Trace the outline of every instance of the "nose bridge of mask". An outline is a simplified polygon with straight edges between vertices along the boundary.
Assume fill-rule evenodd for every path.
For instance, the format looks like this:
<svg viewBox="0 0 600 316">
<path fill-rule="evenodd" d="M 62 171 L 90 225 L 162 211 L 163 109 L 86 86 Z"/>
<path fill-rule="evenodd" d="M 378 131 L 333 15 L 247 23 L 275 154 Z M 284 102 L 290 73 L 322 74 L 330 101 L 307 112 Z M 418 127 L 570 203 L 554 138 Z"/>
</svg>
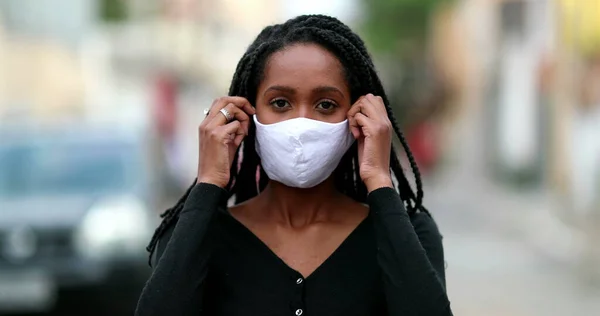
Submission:
<svg viewBox="0 0 600 316">
<path fill-rule="evenodd" d="M 292 156 L 294 160 L 292 167 L 300 179 L 304 179 L 306 177 L 307 169 L 306 171 L 307 161 L 307 157 L 305 156 L 303 143 L 301 137 L 301 131 L 299 130 L 299 126 L 291 126 L 292 130 L 289 136 L 289 139 L 292 144 L 291 149 L 294 151 Z"/>
<path fill-rule="evenodd" d="M 315 172 L 319 173 L 324 171 L 318 170 L 306 170 L 311 169 L 318 165 L 325 169 L 336 167 L 338 162 L 337 155 L 331 153 L 343 151 L 345 153 L 348 147 L 348 135 L 351 135 L 348 128 L 347 120 L 339 123 L 328 123 L 317 121 L 309 120 L 301 130 L 304 132 L 299 135 L 301 145 L 302 163 L 301 168 L 307 172 Z M 319 165 L 310 162 L 316 159 L 322 160 Z"/>
<path fill-rule="evenodd" d="M 296 118 L 298 119 L 293 119 L 283 122 L 289 123 L 290 135 L 292 139 L 294 154 L 293 156 L 295 160 L 293 166 L 293 168 L 297 176 L 299 181 L 303 183 L 308 180 L 309 174 L 311 172 L 309 163 L 311 158 L 311 149 L 310 151 L 311 144 L 310 139 L 307 139 L 311 131 L 317 130 L 314 125 L 314 121 L 304 118 Z"/>
</svg>

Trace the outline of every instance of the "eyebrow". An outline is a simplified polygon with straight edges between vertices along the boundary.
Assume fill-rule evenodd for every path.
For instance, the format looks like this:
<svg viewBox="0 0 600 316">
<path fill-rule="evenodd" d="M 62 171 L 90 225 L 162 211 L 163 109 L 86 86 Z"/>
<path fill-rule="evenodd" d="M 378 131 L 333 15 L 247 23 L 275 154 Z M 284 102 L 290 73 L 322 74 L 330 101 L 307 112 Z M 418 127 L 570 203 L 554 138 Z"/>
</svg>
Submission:
<svg viewBox="0 0 600 316">
<path fill-rule="evenodd" d="M 313 89 L 313 92 L 318 93 L 325 93 L 332 92 L 338 94 L 342 97 L 345 95 L 337 88 L 332 86 L 320 86 Z M 287 86 L 276 85 L 268 88 L 265 92 L 265 94 L 270 91 L 273 90 L 287 93 L 291 94 L 295 94 L 297 92 L 294 88 Z"/>
<path fill-rule="evenodd" d="M 344 95 L 339 89 L 331 86 L 320 86 L 312 90 L 315 92 L 320 93 L 327 93 L 332 92 L 337 94 L 341 97 L 345 96 Z"/>
<path fill-rule="evenodd" d="M 272 86 L 267 89 L 266 88 L 265 94 L 270 91 L 273 90 L 287 93 L 291 94 L 295 94 L 296 92 L 296 90 L 294 88 L 286 86 L 276 85 L 274 86 Z"/>
</svg>

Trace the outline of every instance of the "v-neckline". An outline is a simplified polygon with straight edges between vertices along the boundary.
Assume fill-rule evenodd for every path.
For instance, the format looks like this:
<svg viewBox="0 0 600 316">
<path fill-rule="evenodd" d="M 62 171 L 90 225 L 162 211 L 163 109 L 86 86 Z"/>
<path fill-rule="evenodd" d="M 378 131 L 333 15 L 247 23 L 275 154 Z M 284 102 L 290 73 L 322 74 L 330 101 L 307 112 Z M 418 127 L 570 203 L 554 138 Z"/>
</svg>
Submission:
<svg viewBox="0 0 600 316">
<path fill-rule="evenodd" d="M 227 207 L 224 212 L 231 220 L 235 225 L 239 226 L 244 233 L 248 235 L 251 240 L 258 244 L 260 248 L 276 261 L 279 266 L 283 267 L 287 271 L 295 273 L 295 275 L 300 276 L 305 280 L 314 279 L 314 277 L 319 271 L 323 270 L 334 257 L 343 250 L 350 241 L 367 223 L 370 216 L 370 211 L 366 216 L 334 250 L 331 254 L 312 271 L 309 275 L 305 276 L 288 264 L 271 249 L 268 245 L 241 222 L 234 217 L 229 211 Z"/>
</svg>

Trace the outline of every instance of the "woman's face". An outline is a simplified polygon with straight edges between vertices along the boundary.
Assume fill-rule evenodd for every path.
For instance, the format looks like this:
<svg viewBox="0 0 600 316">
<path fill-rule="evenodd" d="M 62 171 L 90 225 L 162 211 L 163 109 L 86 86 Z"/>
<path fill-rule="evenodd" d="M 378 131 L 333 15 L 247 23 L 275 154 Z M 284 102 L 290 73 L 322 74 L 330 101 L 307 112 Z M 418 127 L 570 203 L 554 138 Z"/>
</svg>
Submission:
<svg viewBox="0 0 600 316">
<path fill-rule="evenodd" d="M 271 124 L 294 118 L 307 118 L 332 123 L 343 122 L 351 105 L 349 88 L 345 78 L 343 68 L 336 56 L 320 46 L 313 44 L 296 44 L 288 47 L 271 55 L 265 66 L 263 79 L 258 88 L 255 107 L 258 120 L 264 124 Z"/>
</svg>

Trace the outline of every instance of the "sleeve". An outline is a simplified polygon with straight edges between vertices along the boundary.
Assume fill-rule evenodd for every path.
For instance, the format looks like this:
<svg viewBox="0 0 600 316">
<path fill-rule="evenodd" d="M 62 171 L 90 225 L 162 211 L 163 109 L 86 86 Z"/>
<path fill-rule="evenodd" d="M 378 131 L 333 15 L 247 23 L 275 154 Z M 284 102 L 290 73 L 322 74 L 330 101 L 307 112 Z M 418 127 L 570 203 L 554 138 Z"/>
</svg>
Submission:
<svg viewBox="0 0 600 316">
<path fill-rule="evenodd" d="M 368 197 L 368 203 L 374 218 L 374 222 L 377 239 L 378 255 L 378 262 L 381 269 L 389 315 L 393 316 L 406 315 L 426 315 L 431 316 L 452 315 L 450 304 L 445 287 L 444 259 L 441 235 L 434 221 L 428 214 L 420 213 L 414 215 L 412 221 L 407 212 L 402 201 L 396 191 L 391 188 L 381 188 L 371 192 Z"/>
<path fill-rule="evenodd" d="M 221 188 L 212 184 L 200 183 L 193 188 L 185 203 L 175 227 L 161 238 L 157 251 L 159 252 L 153 260 L 154 269 L 140 296 L 135 314 L 140 316 L 163 315 L 197 315 L 201 312 L 204 282 L 207 276 L 209 256 L 212 247 L 208 237 L 209 224 L 221 203 L 227 196 L 227 192 Z"/>
</svg>

